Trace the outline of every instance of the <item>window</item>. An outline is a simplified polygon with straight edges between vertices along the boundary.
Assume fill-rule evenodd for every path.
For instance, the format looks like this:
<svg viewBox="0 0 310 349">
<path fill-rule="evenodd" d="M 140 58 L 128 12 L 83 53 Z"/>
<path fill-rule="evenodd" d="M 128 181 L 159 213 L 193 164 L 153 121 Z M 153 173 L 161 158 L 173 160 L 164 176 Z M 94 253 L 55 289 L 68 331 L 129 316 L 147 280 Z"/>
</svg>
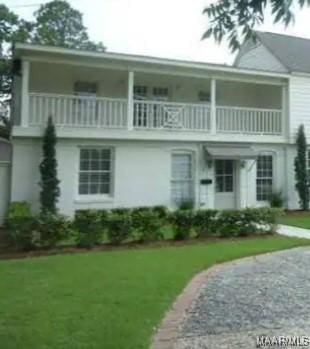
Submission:
<svg viewBox="0 0 310 349">
<path fill-rule="evenodd" d="M 215 163 L 215 170 L 216 188 L 216 192 L 233 192 L 234 190 L 234 165 L 233 160 L 216 160 Z"/>
<path fill-rule="evenodd" d="M 153 89 L 153 93 L 154 99 L 158 100 L 162 100 L 165 101 L 168 99 L 168 88 L 164 87 L 154 87 Z"/>
<path fill-rule="evenodd" d="M 85 122 L 85 117 L 87 114 L 89 118 L 88 122 L 95 122 L 97 119 L 97 101 L 96 103 L 97 83 L 78 81 L 74 84 L 74 92 L 79 98 L 74 99 L 74 114 L 77 121 L 81 122 Z"/>
<path fill-rule="evenodd" d="M 146 99 L 147 95 L 147 86 L 137 85 L 135 86 L 134 87 L 134 99 L 141 100 L 142 100 Z"/>
<path fill-rule="evenodd" d="M 194 197 L 194 189 L 193 166 L 193 158 L 192 154 L 186 153 L 177 153 L 172 155 L 172 168 L 171 191 L 172 201 L 177 204 L 189 201 L 193 201 Z"/>
<path fill-rule="evenodd" d="M 271 155 L 262 155 L 258 157 L 257 162 L 257 178 L 256 183 L 257 201 L 266 201 L 269 199 L 272 192 L 273 180 L 273 159 Z"/>
<path fill-rule="evenodd" d="M 199 101 L 202 102 L 210 102 L 210 93 L 205 91 L 199 91 L 198 96 Z"/>
<path fill-rule="evenodd" d="M 74 90 L 76 94 L 81 95 L 96 95 L 97 89 L 97 84 L 92 82 L 77 81 L 74 85 Z"/>
<path fill-rule="evenodd" d="M 112 159 L 112 150 L 109 148 L 104 148 L 92 149 L 86 148 L 80 150 L 80 159 L 79 182 L 79 194 L 82 195 L 111 195 Z"/>
</svg>

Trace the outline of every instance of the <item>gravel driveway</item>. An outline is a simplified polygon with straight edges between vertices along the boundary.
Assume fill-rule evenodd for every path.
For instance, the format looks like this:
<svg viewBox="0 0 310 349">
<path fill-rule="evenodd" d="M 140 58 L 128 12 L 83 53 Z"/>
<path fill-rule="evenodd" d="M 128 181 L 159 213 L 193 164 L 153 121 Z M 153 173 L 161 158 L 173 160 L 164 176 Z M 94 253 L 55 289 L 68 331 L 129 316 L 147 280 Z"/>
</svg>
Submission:
<svg viewBox="0 0 310 349">
<path fill-rule="evenodd" d="M 256 335 L 263 335 L 271 336 L 278 335 L 285 336 L 289 335 L 310 336 L 310 248 L 298 248 L 290 250 L 249 258 L 225 265 L 217 270 L 207 281 L 201 289 L 197 299 L 187 316 L 182 328 L 182 333 L 176 345 L 176 349 L 227 349 L 256 348 Z"/>
</svg>

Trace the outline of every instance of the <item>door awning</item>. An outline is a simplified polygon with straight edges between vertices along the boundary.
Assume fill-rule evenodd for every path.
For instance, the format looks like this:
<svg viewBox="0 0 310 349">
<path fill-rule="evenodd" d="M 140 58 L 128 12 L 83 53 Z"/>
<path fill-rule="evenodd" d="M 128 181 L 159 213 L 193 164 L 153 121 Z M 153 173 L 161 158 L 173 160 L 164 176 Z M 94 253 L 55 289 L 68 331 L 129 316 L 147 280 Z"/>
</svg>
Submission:
<svg viewBox="0 0 310 349">
<path fill-rule="evenodd" d="M 248 146 L 211 146 L 209 145 L 204 147 L 206 154 L 208 158 L 219 159 L 228 159 L 237 160 L 256 159 L 258 154 L 256 152 L 252 147 Z"/>
</svg>

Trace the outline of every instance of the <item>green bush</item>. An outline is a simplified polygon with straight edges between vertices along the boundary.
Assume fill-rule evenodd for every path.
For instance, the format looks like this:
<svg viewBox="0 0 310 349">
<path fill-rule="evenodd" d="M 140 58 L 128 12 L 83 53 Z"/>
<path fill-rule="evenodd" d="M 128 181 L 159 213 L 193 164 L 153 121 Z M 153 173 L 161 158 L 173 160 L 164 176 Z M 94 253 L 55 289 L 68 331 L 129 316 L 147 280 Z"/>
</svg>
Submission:
<svg viewBox="0 0 310 349">
<path fill-rule="evenodd" d="M 161 227 L 163 226 L 163 222 L 160 218 L 158 211 L 149 208 L 143 209 L 139 208 L 132 210 L 131 214 L 132 222 L 132 227 L 134 230 L 134 238 L 137 240 L 142 242 L 145 241 L 157 240 L 163 238 L 161 231 Z"/>
<path fill-rule="evenodd" d="M 190 200 L 186 200 L 188 201 L 183 201 L 179 203 L 178 208 L 180 210 L 193 210 L 194 208 L 194 201 Z"/>
<path fill-rule="evenodd" d="M 111 243 L 116 245 L 121 243 L 128 239 L 131 235 L 132 231 L 132 220 L 130 214 L 127 212 L 122 214 L 113 212 L 109 215 L 107 223 L 107 233 L 109 240 Z"/>
<path fill-rule="evenodd" d="M 248 221 L 245 216 L 243 210 L 228 209 L 230 210 L 223 210 L 219 212 L 218 218 L 217 231 L 219 235 L 223 237 L 238 236 L 245 236 L 251 234 L 249 233 L 254 233 L 253 229 L 255 221 L 250 220 Z"/>
<path fill-rule="evenodd" d="M 107 213 L 103 210 L 80 210 L 76 212 L 74 222 L 74 227 L 76 231 L 76 242 L 78 246 L 83 247 L 91 247 L 102 242 L 104 231 L 105 226 L 107 218 Z"/>
<path fill-rule="evenodd" d="M 157 206 L 153 206 L 152 209 L 154 212 L 158 214 L 159 219 L 164 220 L 165 220 L 169 217 L 168 216 L 169 213 L 167 208 L 168 207 L 159 205 Z"/>
<path fill-rule="evenodd" d="M 183 240 L 189 238 L 191 231 L 191 230 L 194 226 L 194 215 L 192 210 L 176 210 L 170 214 L 170 221 L 172 225 L 174 238 L 176 240 Z"/>
<path fill-rule="evenodd" d="M 205 210 L 199 210 L 194 213 L 194 225 L 197 236 L 200 237 L 214 235 L 216 235 L 218 229 L 217 227 L 218 223 L 217 218 L 218 211 L 216 210 L 207 209 Z"/>
<path fill-rule="evenodd" d="M 122 215 L 125 214 L 129 215 L 131 213 L 132 209 L 130 208 L 115 208 L 110 210 L 112 214 L 118 214 Z M 146 209 L 143 207 L 139 208 L 142 209 Z"/>
<path fill-rule="evenodd" d="M 34 223 L 33 230 L 35 234 L 39 239 L 40 246 L 47 247 L 52 247 L 57 245 L 61 241 L 69 239 L 70 235 L 72 234 L 71 223 L 68 219 L 61 215 L 49 212 L 44 212 L 35 217 L 34 218 Z"/>
<path fill-rule="evenodd" d="M 34 248 L 38 245 L 39 241 L 39 237 L 34 233 L 33 229 L 35 222 L 34 218 L 31 214 L 30 205 L 26 202 L 12 202 L 9 206 L 7 214 L 5 218 L 4 226 L 7 231 L 6 237 L 9 245 L 13 246 L 19 250 L 30 250 Z"/>
<path fill-rule="evenodd" d="M 279 191 L 277 192 L 273 192 L 270 197 L 269 200 L 270 206 L 273 208 L 282 208 L 284 205 L 284 200 L 281 192 Z"/>
</svg>

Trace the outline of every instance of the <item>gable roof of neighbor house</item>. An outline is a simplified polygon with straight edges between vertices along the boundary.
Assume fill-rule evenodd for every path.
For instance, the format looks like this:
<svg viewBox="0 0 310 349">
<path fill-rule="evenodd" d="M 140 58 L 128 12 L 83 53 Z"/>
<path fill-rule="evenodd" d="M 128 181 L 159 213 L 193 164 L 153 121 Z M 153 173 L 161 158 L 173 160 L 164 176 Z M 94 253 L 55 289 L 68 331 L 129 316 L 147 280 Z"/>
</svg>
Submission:
<svg viewBox="0 0 310 349">
<path fill-rule="evenodd" d="M 259 41 L 291 72 L 297 72 L 310 73 L 310 39 L 303 38 L 299 37 L 266 32 L 256 32 Z"/>
</svg>

